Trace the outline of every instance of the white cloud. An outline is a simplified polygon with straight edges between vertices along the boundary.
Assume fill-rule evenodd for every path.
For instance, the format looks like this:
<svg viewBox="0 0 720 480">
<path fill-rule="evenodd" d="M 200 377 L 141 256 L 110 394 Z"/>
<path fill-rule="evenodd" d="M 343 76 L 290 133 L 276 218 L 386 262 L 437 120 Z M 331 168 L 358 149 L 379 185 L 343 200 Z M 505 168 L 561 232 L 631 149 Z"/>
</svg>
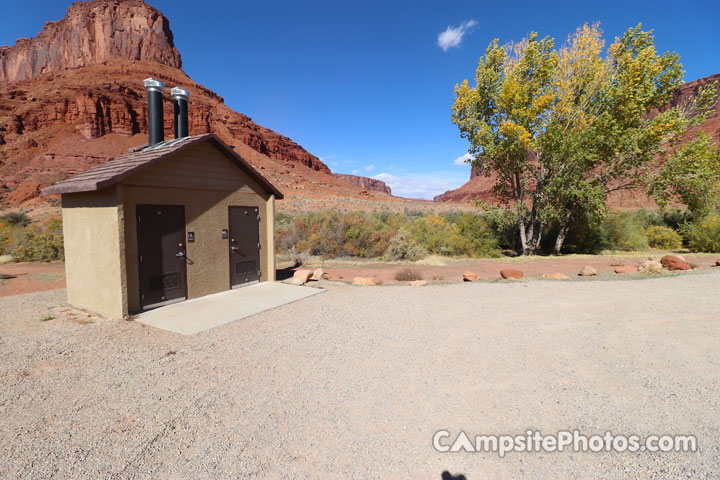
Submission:
<svg viewBox="0 0 720 480">
<path fill-rule="evenodd" d="M 459 47 L 465 34 L 470 32 L 477 23 L 475 20 L 469 20 L 462 23 L 457 27 L 448 26 L 446 30 L 442 32 L 438 35 L 438 46 L 445 51 L 453 47 Z"/>
<path fill-rule="evenodd" d="M 458 175 L 457 173 L 441 172 L 425 174 L 394 175 L 389 173 L 380 173 L 372 178 L 384 181 L 387 185 L 391 187 L 393 195 L 411 198 L 422 198 L 431 200 L 434 196 L 439 195 L 449 190 L 457 188 L 466 182 L 467 178 L 465 174 Z"/>
<path fill-rule="evenodd" d="M 456 158 L 453 162 L 454 165 L 461 166 L 466 165 L 468 161 L 470 161 L 474 159 L 474 158 L 470 153 L 466 153 L 466 154 Z"/>
<path fill-rule="evenodd" d="M 374 170 L 375 168 L 375 166 L 373 165 L 369 165 L 363 168 L 366 172 L 370 172 Z"/>
<path fill-rule="evenodd" d="M 360 169 L 355 169 L 350 172 L 354 175 L 356 175 L 362 172 L 361 171 Z"/>
</svg>

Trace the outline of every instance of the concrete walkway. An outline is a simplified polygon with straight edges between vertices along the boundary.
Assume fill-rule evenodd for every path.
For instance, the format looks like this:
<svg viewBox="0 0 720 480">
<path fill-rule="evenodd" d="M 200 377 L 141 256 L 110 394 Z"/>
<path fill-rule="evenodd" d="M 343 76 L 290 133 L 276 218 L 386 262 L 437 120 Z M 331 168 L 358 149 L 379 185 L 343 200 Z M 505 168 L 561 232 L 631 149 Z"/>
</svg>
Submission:
<svg viewBox="0 0 720 480">
<path fill-rule="evenodd" d="M 258 284 L 169 305 L 144 312 L 135 316 L 134 320 L 147 325 L 186 335 L 190 335 L 222 325 L 286 304 L 323 292 L 324 290 L 316 288 L 296 286 L 275 282 L 264 282 Z"/>
</svg>

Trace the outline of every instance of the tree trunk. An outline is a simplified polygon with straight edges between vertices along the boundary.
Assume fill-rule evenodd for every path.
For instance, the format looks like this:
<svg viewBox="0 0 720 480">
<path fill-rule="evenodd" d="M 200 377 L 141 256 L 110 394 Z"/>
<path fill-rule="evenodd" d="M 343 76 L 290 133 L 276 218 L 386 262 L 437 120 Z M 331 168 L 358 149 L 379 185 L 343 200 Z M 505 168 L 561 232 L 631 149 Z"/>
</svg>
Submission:
<svg viewBox="0 0 720 480">
<path fill-rule="evenodd" d="M 552 254 L 555 255 L 559 255 L 561 251 L 564 241 L 568 233 L 572 223 L 572 211 L 568 211 L 558 234 Z"/>
<path fill-rule="evenodd" d="M 538 220 L 535 224 L 532 237 L 529 242 L 529 246 L 533 253 L 539 249 L 541 243 L 542 235 L 544 228 L 544 224 Z"/>
<path fill-rule="evenodd" d="M 525 226 L 524 219 L 519 216 L 518 219 L 518 224 L 522 251 L 522 255 L 529 255 L 530 250 L 529 249 L 527 239 Z"/>
<path fill-rule="evenodd" d="M 536 157 L 538 161 L 538 165 L 536 181 L 536 187 L 535 192 L 532 198 L 533 202 L 531 212 L 529 223 L 529 235 L 528 246 L 530 254 L 534 254 L 540 246 L 544 224 L 539 218 L 538 208 L 542 198 L 544 186 L 544 179 L 545 173 L 543 164 L 540 160 L 541 156 L 540 153 L 536 153 Z"/>
</svg>

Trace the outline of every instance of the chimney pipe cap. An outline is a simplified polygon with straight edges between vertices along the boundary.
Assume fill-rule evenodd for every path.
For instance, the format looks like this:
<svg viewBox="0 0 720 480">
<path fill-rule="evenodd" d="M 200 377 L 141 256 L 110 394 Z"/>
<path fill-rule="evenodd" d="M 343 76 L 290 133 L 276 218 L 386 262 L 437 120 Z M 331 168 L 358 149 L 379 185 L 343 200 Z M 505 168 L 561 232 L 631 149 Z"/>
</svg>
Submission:
<svg viewBox="0 0 720 480">
<path fill-rule="evenodd" d="M 164 83 L 151 77 L 144 80 L 144 85 L 148 91 L 158 91 L 162 93 L 164 91 L 165 85 Z"/>
<path fill-rule="evenodd" d="M 182 99 L 187 101 L 189 100 L 190 92 L 187 90 L 183 89 L 179 87 L 176 87 L 172 88 L 171 93 L 172 97 L 176 99 Z"/>
</svg>

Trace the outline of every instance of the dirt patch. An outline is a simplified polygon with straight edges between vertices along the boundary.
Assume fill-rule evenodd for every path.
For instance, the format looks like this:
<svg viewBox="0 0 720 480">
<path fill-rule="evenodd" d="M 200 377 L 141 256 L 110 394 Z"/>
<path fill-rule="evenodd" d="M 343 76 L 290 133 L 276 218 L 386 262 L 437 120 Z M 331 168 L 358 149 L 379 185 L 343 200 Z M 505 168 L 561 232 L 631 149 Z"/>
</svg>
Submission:
<svg viewBox="0 0 720 480">
<path fill-rule="evenodd" d="M 561 274 L 580 281 L 591 280 L 577 276 L 582 267 L 588 265 L 596 269 L 600 278 L 615 277 L 614 269 L 620 266 L 638 266 L 649 258 L 659 258 L 663 255 L 652 252 L 645 254 L 551 257 L 532 257 L 479 260 L 471 259 L 447 259 L 444 265 L 425 265 L 421 262 L 415 263 L 351 262 L 346 264 L 330 261 L 308 267 L 322 267 L 325 271 L 325 279 L 351 282 L 354 277 L 371 277 L 385 284 L 403 283 L 395 279 L 397 273 L 411 265 L 427 281 L 437 283 L 462 283 L 463 272 L 467 270 L 474 272 L 483 280 L 491 280 L 500 279 L 500 271 L 504 269 L 522 270 L 525 279 L 539 280 L 548 275 Z M 698 254 L 684 256 L 688 261 L 699 269 L 714 268 L 715 256 Z"/>
<path fill-rule="evenodd" d="M 0 265 L 0 297 L 3 297 L 20 294 L 65 288 L 65 277 L 64 262 L 53 262 L 51 263 L 16 263 Z"/>
<path fill-rule="evenodd" d="M 576 276 L 583 266 L 589 265 L 595 268 L 602 279 L 617 276 L 613 271 L 615 267 L 624 265 L 639 266 L 649 258 L 659 259 L 668 252 L 645 252 L 624 255 L 613 255 L 550 257 L 525 257 L 481 260 L 473 259 L 454 259 L 434 256 L 417 263 L 389 263 L 370 260 L 353 260 L 347 261 L 333 260 L 325 261 L 315 258 L 303 268 L 324 268 L 326 279 L 350 282 L 356 277 L 371 277 L 383 284 L 407 283 L 395 279 L 398 272 L 409 267 L 418 272 L 421 277 L 431 283 L 461 283 L 464 270 L 475 272 L 483 281 L 500 279 L 500 270 L 509 268 L 522 270 L 526 279 L 538 280 L 549 274 L 564 274 L 573 279 L 584 280 Z M 0 265 L 0 297 L 65 288 L 64 272 L 64 262 L 45 263 L 16 263 Z M 717 254 L 685 254 L 684 258 L 698 269 L 714 268 Z M 283 280 L 292 276 L 293 269 L 287 268 L 278 269 L 278 280 Z"/>
</svg>

